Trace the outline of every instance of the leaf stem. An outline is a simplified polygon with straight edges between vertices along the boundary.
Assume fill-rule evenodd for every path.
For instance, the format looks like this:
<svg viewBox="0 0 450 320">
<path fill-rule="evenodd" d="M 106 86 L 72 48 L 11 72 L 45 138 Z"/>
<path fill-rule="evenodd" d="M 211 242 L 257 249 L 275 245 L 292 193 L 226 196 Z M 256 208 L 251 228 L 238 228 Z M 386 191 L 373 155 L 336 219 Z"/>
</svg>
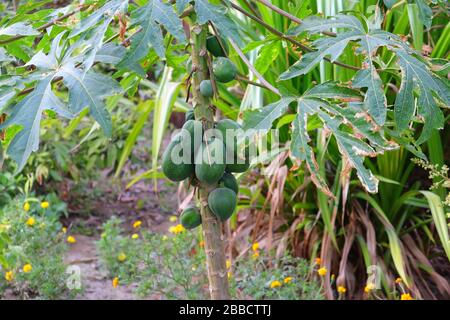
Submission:
<svg viewBox="0 0 450 320">
<path fill-rule="evenodd" d="M 38 31 L 43 31 L 49 27 L 54 25 L 59 22 L 64 20 L 73 15 L 86 9 L 89 5 L 83 4 L 85 5 L 81 5 L 76 9 L 68 13 L 49 22 L 43 25 L 36 29 Z M 16 41 L 23 38 L 28 36 L 21 35 L 17 35 L 7 39 L 3 40 L 0 41 L 0 45 L 2 45 Z"/>
<path fill-rule="evenodd" d="M 258 23 L 264 27 L 270 32 L 275 35 L 299 47 L 305 51 L 310 52 L 314 51 L 313 49 L 301 43 L 277 30 L 265 22 L 261 19 L 249 13 L 240 7 L 234 4 L 235 3 L 230 3 L 231 7 L 236 10 Z M 361 68 L 354 66 L 349 65 L 338 61 L 332 61 L 329 57 L 324 57 L 324 60 L 336 65 L 349 69 L 357 71 L 361 70 Z"/>
</svg>

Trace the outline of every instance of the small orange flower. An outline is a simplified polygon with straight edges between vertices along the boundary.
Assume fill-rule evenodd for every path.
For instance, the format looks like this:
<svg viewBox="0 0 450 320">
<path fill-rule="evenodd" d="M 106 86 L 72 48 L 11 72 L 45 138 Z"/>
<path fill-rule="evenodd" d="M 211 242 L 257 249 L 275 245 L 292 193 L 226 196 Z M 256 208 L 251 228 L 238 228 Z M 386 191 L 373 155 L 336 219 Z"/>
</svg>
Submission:
<svg viewBox="0 0 450 320">
<path fill-rule="evenodd" d="M 23 267 L 23 271 L 24 273 L 28 273 L 32 271 L 32 269 L 33 269 L 31 264 L 25 264 Z"/>
<path fill-rule="evenodd" d="M 290 283 L 293 279 L 292 277 L 287 277 L 282 281 L 286 284 Z"/>
<path fill-rule="evenodd" d="M 274 281 L 272 281 L 270 285 L 270 288 L 274 289 L 273 288 L 281 287 L 281 285 L 282 285 L 280 281 L 276 280 Z"/>
<path fill-rule="evenodd" d="M 29 217 L 26 222 L 26 225 L 32 227 L 34 224 L 35 226 L 36 221 L 34 217 Z"/>
<path fill-rule="evenodd" d="M 402 279 L 399 277 L 395 279 L 395 283 L 398 284 L 402 283 Z"/>
<path fill-rule="evenodd" d="M 203 248 L 205 244 L 203 240 L 199 242 L 199 247 Z"/>
<path fill-rule="evenodd" d="M 127 256 L 126 257 L 125 253 L 121 252 L 123 253 L 120 253 L 117 257 L 118 261 L 123 262 L 126 260 Z"/>
<path fill-rule="evenodd" d="M 257 259 L 260 255 L 259 251 L 255 251 L 252 256 L 253 259 Z"/>
<path fill-rule="evenodd" d="M 134 228 L 136 229 L 141 227 L 142 223 L 140 220 L 138 220 L 133 223 L 133 228 Z"/>
<path fill-rule="evenodd" d="M 327 273 L 327 269 L 326 267 L 322 267 L 317 271 L 320 277 L 321 275 L 322 277 L 326 275 Z"/>
<path fill-rule="evenodd" d="M 321 263 L 321 258 L 315 258 L 315 263 L 316 265 L 320 265 Z"/>
<path fill-rule="evenodd" d="M 405 293 L 401 295 L 401 300 L 414 300 L 412 296 L 411 297 L 410 293 Z"/>
<path fill-rule="evenodd" d="M 373 290 L 375 289 L 375 284 L 371 283 L 367 283 L 364 289 L 365 294 L 366 293 L 370 293 Z"/>
<path fill-rule="evenodd" d="M 343 286 L 338 286 L 337 290 L 338 292 L 338 293 L 342 294 L 346 293 L 346 288 Z"/>
<path fill-rule="evenodd" d="M 5 273 L 5 280 L 9 282 L 11 282 L 13 280 L 14 276 L 13 271 L 9 271 Z"/>
<path fill-rule="evenodd" d="M 117 288 L 119 284 L 119 279 L 120 278 L 116 277 L 112 280 L 112 284 L 113 288 Z"/>
</svg>

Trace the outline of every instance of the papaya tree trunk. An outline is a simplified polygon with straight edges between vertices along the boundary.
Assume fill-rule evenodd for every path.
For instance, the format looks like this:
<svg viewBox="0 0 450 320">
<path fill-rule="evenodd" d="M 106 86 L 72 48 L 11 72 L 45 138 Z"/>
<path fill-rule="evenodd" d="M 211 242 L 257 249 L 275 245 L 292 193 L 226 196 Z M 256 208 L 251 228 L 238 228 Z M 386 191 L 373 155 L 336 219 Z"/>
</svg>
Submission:
<svg viewBox="0 0 450 320">
<path fill-rule="evenodd" d="M 207 198 L 210 191 L 216 187 L 215 185 L 209 185 L 202 183 L 198 189 L 198 199 L 200 203 L 202 222 L 202 227 L 204 239 L 207 269 L 211 299 L 216 300 L 221 300 L 230 299 L 224 245 L 224 238 L 222 234 L 222 226 L 220 221 L 213 215 L 208 206 Z M 192 88 L 194 112 L 196 120 L 202 121 L 204 129 L 212 128 L 214 124 L 214 114 L 213 110 L 210 106 L 210 99 L 201 95 L 200 90 L 200 82 L 209 78 L 208 73 L 206 42 L 208 29 L 207 25 L 192 25 L 191 30 L 192 68 L 193 67 Z"/>
</svg>

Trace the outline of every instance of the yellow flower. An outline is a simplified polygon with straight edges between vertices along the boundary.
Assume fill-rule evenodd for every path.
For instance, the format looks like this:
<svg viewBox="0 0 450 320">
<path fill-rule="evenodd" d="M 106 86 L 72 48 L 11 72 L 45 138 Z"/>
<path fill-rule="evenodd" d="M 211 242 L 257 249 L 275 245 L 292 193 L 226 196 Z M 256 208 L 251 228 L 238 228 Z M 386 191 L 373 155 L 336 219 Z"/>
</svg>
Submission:
<svg viewBox="0 0 450 320">
<path fill-rule="evenodd" d="M 230 260 L 226 260 L 226 268 L 229 269 L 231 268 L 231 261 Z"/>
<path fill-rule="evenodd" d="M 375 284 L 371 283 L 367 283 L 366 287 L 365 285 L 364 291 L 365 293 L 369 293 L 371 291 L 375 289 Z"/>
<path fill-rule="evenodd" d="M 23 271 L 24 273 L 28 273 L 32 271 L 32 269 L 33 269 L 31 264 L 25 264 L 23 267 Z"/>
<path fill-rule="evenodd" d="M 67 242 L 71 244 L 73 244 L 77 242 L 76 238 L 72 236 L 68 236 L 67 238 Z"/>
<path fill-rule="evenodd" d="M 414 300 L 410 294 L 409 293 L 405 293 L 401 295 L 401 300 Z"/>
<path fill-rule="evenodd" d="M 317 271 L 320 277 L 321 275 L 322 277 L 326 275 L 327 273 L 327 269 L 326 267 L 322 267 Z"/>
<path fill-rule="evenodd" d="M 231 272 L 227 272 L 227 276 L 229 280 L 232 276 L 232 273 Z"/>
<path fill-rule="evenodd" d="M 333 281 L 335 280 L 335 274 L 331 274 L 330 280 Z"/>
<path fill-rule="evenodd" d="M 259 251 L 255 251 L 252 256 L 253 259 L 257 259 L 260 255 Z"/>
<path fill-rule="evenodd" d="M 284 283 L 286 284 L 290 283 L 293 279 L 292 277 L 287 277 L 284 279 Z"/>
<path fill-rule="evenodd" d="M 13 280 L 14 276 L 13 271 L 9 271 L 5 273 L 5 280 L 9 282 L 11 282 Z"/>
<path fill-rule="evenodd" d="M 116 277 L 112 280 L 112 284 L 113 288 L 117 288 L 119 284 L 119 279 L 120 278 Z"/>
<path fill-rule="evenodd" d="M 337 290 L 338 292 L 338 293 L 342 294 L 346 293 L 346 288 L 343 286 L 338 286 Z"/>
<path fill-rule="evenodd" d="M 120 262 L 122 262 L 126 260 L 127 256 L 126 257 L 125 252 L 124 254 L 123 252 L 119 254 L 117 258 Z"/>
<path fill-rule="evenodd" d="M 177 221 L 177 217 L 175 216 L 171 216 L 169 219 L 170 222 L 176 222 Z"/>
<path fill-rule="evenodd" d="M 281 287 L 281 285 L 282 285 L 280 281 L 276 280 L 274 281 L 272 281 L 270 285 L 270 288 L 274 289 L 273 288 Z"/>
<path fill-rule="evenodd" d="M 133 224 L 133 228 L 134 228 L 136 229 L 141 227 L 142 223 L 139 219 L 137 222 L 136 220 Z"/>
<path fill-rule="evenodd" d="M 315 263 L 316 265 L 320 265 L 321 263 L 321 258 L 315 258 Z"/>
<path fill-rule="evenodd" d="M 399 277 L 395 279 L 395 283 L 398 284 L 402 283 L 402 279 Z"/>
<path fill-rule="evenodd" d="M 203 240 L 199 242 L 199 247 L 203 248 L 205 244 Z"/>
<path fill-rule="evenodd" d="M 65 227 L 63 227 L 62 230 L 63 233 L 66 233 L 67 232 L 67 228 Z"/>
<path fill-rule="evenodd" d="M 255 253 L 256 250 L 257 252 L 258 250 L 260 247 L 260 246 L 258 242 L 255 242 L 254 244 L 253 242 L 252 249 Z"/>
<path fill-rule="evenodd" d="M 139 235 L 135 233 L 136 234 L 132 234 L 131 238 L 135 240 L 139 238 Z"/>
<path fill-rule="evenodd" d="M 23 206 L 23 208 L 27 213 L 30 209 L 30 204 L 27 202 L 25 202 Z"/>
<path fill-rule="evenodd" d="M 36 222 L 35 218 L 31 217 L 29 217 L 26 222 L 26 225 L 30 226 L 30 227 L 34 225 Z"/>
<path fill-rule="evenodd" d="M 169 230 L 169 232 L 174 234 L 178 234 L 186 230 L 185 229 L 181 224 L 178 224 L 178 225 L 170 227 Z"/>
<path fill-rule="evenodd" d="M 50 204 L 48 203 L 50 202 L 44 201 L 42 202 L 41 203 L 41 208 L 46 209 L 48 208 Z"/>
</svg>

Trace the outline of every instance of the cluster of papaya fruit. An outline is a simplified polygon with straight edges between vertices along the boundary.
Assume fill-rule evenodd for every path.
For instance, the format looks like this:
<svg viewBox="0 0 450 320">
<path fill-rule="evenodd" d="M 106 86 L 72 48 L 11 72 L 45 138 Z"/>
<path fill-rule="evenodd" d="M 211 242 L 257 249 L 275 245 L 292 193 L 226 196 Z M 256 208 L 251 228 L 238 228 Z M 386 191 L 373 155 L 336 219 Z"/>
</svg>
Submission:
<svg viewBox="0 0 450 320">
<path fill-rule="evenodd" d="M 170 180 L 178 182 L 189 179 L 192 185 L 204 185 L 209 192 L 208 199 L 209 210 L 220 220 L 225 221 L 230 218 L 236 207 L 239 188 L 237 181 L 233 173 L 245 172 L 250 166 L 248 147 L 244 143 L 242 148 L 238 143 L 238 137 L 236 133 L 242 128 L 237 122 L 229 119 L 223 119 L 215 123 L 211 130 L 205 130 L 201 121 L 195 120 L 194 111 L 190 110 L 186 114 L 186 120 L 181 132 L 173 137 L 163 156 L 162 168 L 163 172 Z M 237 74 L 237 68 L 226 56 L 225 50 L 228 50 L 225 40 L 219 40 L 214 35 L 207 38 L 207 49 L 215 58 L 212 66 L 213 76 L 216 81 L 225 83 L 234 80 Z M 181 223 L 187 229 L 193 229 L 201 224 L 201 216 L 197 207 L 188 207 L 181 213 Z M 213 88 L 210 80 L 203 80 L 200 84 L 200 93 L 206 97 L 213 97 Z M 174 154 L 180 158 L 184 157 L 190 161 L 175 161 Z M 185 140 L 190 142 L 189 146 L 182 147 Z M 207 134 L 212 130 L 213 134 Z M 200 139 L 195 140 L 199 135 Z"/>
</svg>

